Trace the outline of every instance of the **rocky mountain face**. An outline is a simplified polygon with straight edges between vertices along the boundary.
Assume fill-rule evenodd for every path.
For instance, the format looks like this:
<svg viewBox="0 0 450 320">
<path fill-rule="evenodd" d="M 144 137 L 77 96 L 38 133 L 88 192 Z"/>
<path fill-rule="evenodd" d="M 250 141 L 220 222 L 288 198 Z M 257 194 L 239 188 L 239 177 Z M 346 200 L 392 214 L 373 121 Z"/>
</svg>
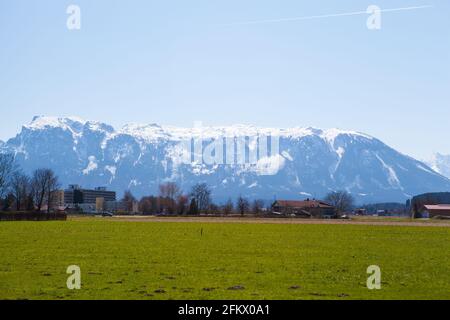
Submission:
<svg viewBox="0 0 450 320">
<path fill-rule="evenodd" d="M 211 187 L 214 199 L 219 202 L 242 195 L 249 198 L 274 199 L 289 199 L 320 198 L 332 190 L 344 189 L 352 193 L 359 203 L 382 202 L 402 202 L 415 195 L 427 192 L 450 191 L 450 180 L 423 163 L 400 153 L 373 137 L 360 133 L 335 129 L 323 130 L 312 128 L 273 129 L 242 126 L 191 128 L 162 127 L 156 124 L 144 125 L 127 125 L 118 131 L 104 123 L 71 118 L 35 117 L 31 123 L 24 126 L 19 134 L 0 146 L 1 152 L 14 153 L 18 162 L 26 172 L 42 167 L 53 168 L 63 185 L 79 184 L 85 187 L 107 186 L 120 194 L 129 188 L 136 196 L 157 194 L 159 184 L 169 181 L 177 182 L 186 193 L 194 183 L 205 182 Z"/>
</svg>

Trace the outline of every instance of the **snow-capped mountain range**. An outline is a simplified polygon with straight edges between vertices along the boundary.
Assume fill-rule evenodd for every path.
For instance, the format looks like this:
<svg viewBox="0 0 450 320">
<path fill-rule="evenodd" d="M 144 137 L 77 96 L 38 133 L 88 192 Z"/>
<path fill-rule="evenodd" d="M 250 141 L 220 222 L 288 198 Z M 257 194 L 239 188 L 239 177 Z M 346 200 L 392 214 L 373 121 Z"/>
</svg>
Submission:
<svg viewBox="0 0 450 320">
<path fill-rule="evenodd" d="M 176 181 L 186 193 L 194 183 L 205 182 L 212 187 L 214 199 L 219 202 L 242 195 L 252 198 L 273 199 L 303 199 L 309 197 L 319 198 L 333 190 L 344 189 L 352 193 L 359 203 L 399 201 L 404 201 L 414 195 L 426 192 L 450 191 L 450 180 L 423 163 L 396 151 L 377 139 L 362 133 L 334 129 L 324 130 L 312 128 L 275 129 L 241 125 L 223 127 L 181 128 L 165 126 L 129 124 L 118 130 L 107 124 L 75 118 L 35 117 L 30 124 L 24 126 L 17 136 L 0 145 L 0 151 L 14 153 L 19 163 L 26 172 L 42 167 L 53 168 L 63 185 L 79 184 L 85 187 L 105 186 L 120 193 L 128 189 L 138 196 L 157 194 L 159 184 L 168 181 Z M 271 137 L 279 142 L 279 153 L 264 155 L 259 153 L 256 161 L 240 164 L 204 163 L 198 160 L 198 154 L 186 156 L 186 150 L 179 146 L 195 146 L 196 141 L 201 137 L 203 147 L 214 141 L 225 141 L 224 137 L 239 138 L 246 137 L 248 151 L 253 148 L 252 141 L 259 136 Z"/>
</svg>

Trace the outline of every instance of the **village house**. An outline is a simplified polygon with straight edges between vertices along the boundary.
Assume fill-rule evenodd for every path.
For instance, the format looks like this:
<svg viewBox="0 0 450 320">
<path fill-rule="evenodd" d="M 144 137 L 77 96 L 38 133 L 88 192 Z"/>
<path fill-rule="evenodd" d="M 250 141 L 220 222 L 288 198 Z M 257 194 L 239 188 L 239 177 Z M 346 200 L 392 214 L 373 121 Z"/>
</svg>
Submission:
<svg viewBox="0 0 450 320">
<path fill-rule="evenodd" d="M 303 201 L 287 200 L 278 200 L 273 203 L 272 207 L 272 211 L 274 214 L 278 214 L 294 216 L 306 218 L 334 218 L 337 216 L 335 208 L 329 204 L 322 201 L 307 199 Z"/>
</svg>

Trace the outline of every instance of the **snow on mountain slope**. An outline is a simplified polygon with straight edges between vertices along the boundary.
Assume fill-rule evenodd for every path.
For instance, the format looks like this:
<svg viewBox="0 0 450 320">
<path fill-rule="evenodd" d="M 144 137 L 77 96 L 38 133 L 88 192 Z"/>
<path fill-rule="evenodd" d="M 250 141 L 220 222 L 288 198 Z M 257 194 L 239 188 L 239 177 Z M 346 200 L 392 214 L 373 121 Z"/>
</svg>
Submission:
<svg viewBox="0 0 450 320">
<path fill-rule="evenodd" d="M 450 190 L 450 180 L 442 176 L 423 163 L 397 152 L 377 139 L 362 133 L 333 129 L 299 128 L 281 129 L 239 125 L 224 127 L 180 128 L 167 126 L 130 124 L 118 130 L 106 124 L 75 118 L 35 117 L 31 123 L 24 126 L 19 134 L 5 143 L 1 148 L 2 152 L 12 152 L 25 170 L 29 172 L 40 167 L 49 167 L 55 170 L 63 184 L 80 184 L 86 187 L 106 186 L 119 192 L 129 189 L 138 196 L 157 194 L 159 184 L 168 181 L 176 181 L 186 192 L 196 182 L 206 182 L 212 187 L 214 197 L 218 202 L 241 194 L 251 198 L 271 199 L 275 198 L 304 199 L 306 194 L 315 197 L 322 197 L 331 190 L 344 189 L 350 192 L 362 203 L 378 201 L 382 202 L 401 201 L 419 193 Z M 201 137 L 203 151 L 211 149 L 212 142 L 234 141 L 236 137 L 245 137 L 247 151 L 254 150 L 257 136 L 274 137 L 279 143 L 279 153 L 265 156 L 240 164 L 233 160 L 233 164 L 209 163 L 198 158 L 198 154 L 191 154 L 183 146 L 192 146 Z M 237 150 L 237 143 L 229 150 Z M 210 155 L 217 156 L 215 151 Z"/>
<path fill-rule="evenodd" d="M 426 163 L 435 171 L 439 173 L 448 178 L 450 178 L 450 155 L 444 155 L 439 153 L 435 153 L 437 154 L 434 154 L 431 160 Z"/>
</svg>

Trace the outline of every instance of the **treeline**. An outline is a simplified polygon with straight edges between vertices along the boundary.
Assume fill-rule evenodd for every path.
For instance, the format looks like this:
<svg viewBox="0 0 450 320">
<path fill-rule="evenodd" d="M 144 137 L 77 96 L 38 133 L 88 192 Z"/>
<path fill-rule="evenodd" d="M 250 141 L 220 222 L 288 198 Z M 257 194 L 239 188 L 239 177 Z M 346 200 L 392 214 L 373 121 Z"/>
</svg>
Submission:
<svg viewBox="0 0 450 320">
<path fill-rule="evenodd" d="M 122 201 L 129 204 L 130 207 L 133 202 L 138 202 L 139 213 L 146 214 L 189 215 L 212 214 L 230 215 L 235 214 L 245 215 L 246 214 L 260 214 L 266 211 L 265 202 L 262 200 L 255 200 L 251 202 L 247 199 L 241 196 L 234 201 L 230 199 L 223 204 L 219 205 L 213 202 L 211 196 L 211 190 L 207 184 L 201 183 L 194 185 L 188 193 L 183 193 L 179 186 L 174 181 L 159 185 L 159 193 L 157 196 L 153 195 L 142 197 L 139 201 L 134 197 L 130 191 L 126 191 Z"/>
<path fill-rule="evenodd" d="M 58 178 L 51 169 L 44 168 L 35 170 L 30 176 L 22 172 L 15 162 L 14 155 L 8 154 L 0 154 L 0 210 L 5 211 L 36 211 L 40 212 L 45 207 L 50 213 L 51 204 L 54 200 L 55 192 L 60 186 Z"/>
<path fill-rule="evenodd" d="M 399 203 L 375 203 L 373 204 L 368 204 L 361 206 L 361 208 L 366 210 L 368 214 L 374 214 L 379 212 L 380 211 L 384 211 L 385 213 L 394 214 L 406 214 L 407 212 L 407 208 L 405 204 Z"/>
</svg>

